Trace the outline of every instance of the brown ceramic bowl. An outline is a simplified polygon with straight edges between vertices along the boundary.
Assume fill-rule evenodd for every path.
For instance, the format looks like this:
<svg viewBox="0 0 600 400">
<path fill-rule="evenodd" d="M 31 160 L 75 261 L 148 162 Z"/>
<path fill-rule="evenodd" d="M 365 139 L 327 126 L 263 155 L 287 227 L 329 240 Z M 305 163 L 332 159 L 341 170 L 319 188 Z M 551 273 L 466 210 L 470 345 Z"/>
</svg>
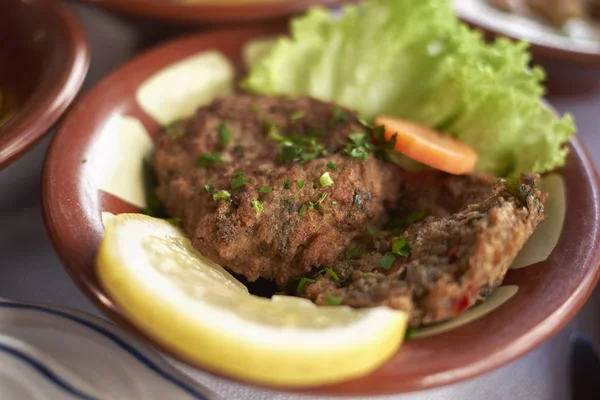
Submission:
<svg viewBox="0 0 600 400">
<path fill-rule="evenodd" d="M 553 28 L 534 20 L 497 10 L 489 4 L 489 0 L 455 0 L 455 8 L 461 19 L 470 25 L 484 31 L 489 38 L 503 36 L 518 40 L 524 40 L 531 43 L 531 51 L 534 63 L 543 66 L 546 71 L 548 91 L 552 94 L 574 94 L 590 92 L 600 90 L 600 40 L 589 40 L 577 42 L 561 34 Z"/>
<path fill-rule="evenodd" d="M 80 88 L 87 72 L 89 60 L 87 44 L 82 28 L 66 7 L 60 1 L 37 0 L 25 1 L 13 0 L 2 0 L 0 4 L 0 54 L 0 90 L 12 93 L 16 97 L 17 111 L 13 117 L 0 127 L 0 169 L 14 160 L 37 142 L 51 128 L 72 101 Z"/>
<path fill-rule="evenodd" d="M 598 279 L 600 256 L 600 196 L 597 175 L 583 147 L 576 138 L 570 142 L 571 151 L 566 165 L 560 172 L 566 185 L 566 218 L 558 245 L 547 260 L 527 268 L 509 271 L 505 284 L 519 286 L 516 294 L 494 311 L 468 324 L 445 333 L 420 339 L 408 340 L 394 357 L 370 375 L 332 386 L 310 389 L 303 392 L 315 395 L 367 395 L 419 390 L 447 384 L 472 377 L 498 367 L 522 355 L 540 344 L 564 326 L 584 303 Z M 158 123 L 144 111 L 136 99 L 137 88 L 151 76 L 173 63 L 200 52 L 216 49 L 231 60 L 240 76 L 244 69 L 240 53 L 249 38 L 268 35 L 278 32 L 275 28 L 255 27 L 245 29 L 227 30 L 189 36 L 167 43 L 136 58 L 101 82 L 76 104 L 59 129 L 50 147 L 43 173 L 43 207 L 46 225 L 55 247 L 71 277 L 86 295 L 110 318 L 141 336 L 145 336 L 130 323 L 100 285 L 95 272 L 95 258 L 103 233 L 101 214 L 104 210 L 113 213 L 139 212 L 139 208 L 98 188 L 100 169 L 108 165 L 99 146 L 101 135 L 110 119 L 120 115 L 136 118 L 151 136 L 160 129 Z M 126 156 L 132 154 L 128 147 Z"/>
<path fill-rule="evenodd" d="M 282 18 L 301 13 L 313 6 L 320 5 L 327 7 L 333 7 L 356 0 L 261 0 L 253 1 L 249 0 L 239 1 L 202 0 L 196 4 L 189 4 L 168 0 L 86 0 L 89 2 L 100 5 L 112 10 L 135 16 L 146 17 L 166 22 L 189 24 L 212 24 L 234 22 L 244 22 Z"/>
</svg>

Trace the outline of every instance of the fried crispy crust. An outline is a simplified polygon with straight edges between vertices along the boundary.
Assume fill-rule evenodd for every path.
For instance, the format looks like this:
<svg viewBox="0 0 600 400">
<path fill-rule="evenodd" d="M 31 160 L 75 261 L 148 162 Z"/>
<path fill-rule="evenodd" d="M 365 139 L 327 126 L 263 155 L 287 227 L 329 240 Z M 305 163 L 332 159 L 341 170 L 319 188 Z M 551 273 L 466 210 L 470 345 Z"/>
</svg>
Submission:
<svg viewBox="0 0 600 400">
<path fill-rule="evenodd" d="M 395 202 L 399 192 L 399 183 L 392 178 L 398 167 L 371 157 L 365 161 L 339 154 L 349 134 L 358 132 L 370 135 L 349 110 L 338 109 L 344 118 L 333 118 L 334 105 L 307 98 L 293 100 L 266 96 L 235 96 L 218 99 L 209 106 L 200 108 L 196 114 L 159 135 L 155 140 L 156 149 L 153 161 L 159 182 L 158 195 L 171 216 L 180 218 L 195 247 L 208 257 L 251 281 L 261 278 L 274 279 L 283 287 L 291 279 L 308 274 L 314 266 L 333 264 L 357 233 L 365 231 L 367 222 L 380 221 L 385 215 L 384 202 Z M 276 124 L 279 134 L 309 137 L 313 131 L 322 131 L 319 141 L 329 153 L 325 156 L 303 163 L 281 163 L 279 144 L 269 136 L 269 124 Z M 223 162 L 202 167 L 198 167 L 197 160 L 201 155 L 217 152 L 221 155 Z M 213 193 L 204 193 L 204 185 L 214 185 L 215 191 L 226 190 L 231 194 L 231 200 L 212 201 Z M 249 182 L 237 189 L 231 188 L 231 182 L 237 172 L 244 172 Z M 221 143 L 219 136 L 222 124 L 227 126 L 231 136 L 228 146 Z M 320 177 L 327 171 L 334 182 L 333 186 L 321 187 Z M 258 214 L 252 205 L 255 200 L 260 201 L 264 211 Z M 263 185 L 273 189 L 267 193 L 258 193 Z M 301 118 L 291 118 L 300 111 L 305 115 Z M 173 137 L 173 131 L 183 133 Z"/>
<path fill-rule="evenodd" d="M 404 172 L 394 164 L 379 160 L 371 154 L 366 161 L 344 155 L 342 151 L 350 133 L 369 133 L 350 111 L 309 98 L 291 99 L 277 97 L 241 95 L 221 98 L 157 136 L 153 162 L 159 183 L 158 194 L 170 216 L 181 218 L 195 248 L 214 261 L 252 281 L 261 278 L 274 280 L 283 291 L 300 276 L 316 278 L 316 283 L 307 286 L 303 296 L 324 305 L 326 296 L 342 296 L 344 304 L 354 307 L 388 306 L 410 312 L 410 326 L 435 323 L 450 318 L 474 304 L 500 283 L 515 256 L 543 218 L 543 198 L 535 187 L 535 177 L 525 176 L 520 184 L 483 175 L 454 176 L 434 171 L 415 173 Z M 328 151 L 326 155 L 304 163 L 281 163 L 280 144 L 269 136 L 269 127 L 274 123 L 280 135 L 308 137 L 319 130 L 319 143 Z M 379 261 L 390 249 L 390 240 L 403 234 L 413 250 L 410 257 L 398 257 L 390 270 L 379 269 Z M 429 218 L 410 226 L 389 228 L 391 216 L 403 218 L 420 209 Z M 223 162 L 199 167 L 198 157 L 211 153 L 220 153 Z M 240 171 L 248 180 L 242 187 L 233 188 L 231 182 Z M 328 275 L 314 275 L 324 267 L 331 267 L 340 278 L 337 282 Z M 348 250 L 358 245 L 365 249 L 365 255 L 346 257 Z M 213 200 L 213 193 L 226 189 L 231 195 L 230 199 Z M 325 172 L 329 173 L 335 184 L 324 187 L 319 182 Z M 226 144 L 220 137 L 224 124 L 230 136 Z M 251 206 L 254 200 L 261 202 L 262 213 Z M 374 235 L 368 234 L 367 223 L 376 229 Z M 206 193 L 204 185 L 214 186 L 214 192 Z M 271 187 L 271 192 L 259 193 L 262 186 Z"/>
<path fill-rule="evenodd" d="M 377 269 L 377 262 L 384 254 L 380 251 L 364 255 L 357 268 L 348 268 L 348 261 L 332 267 L 342 278 L 342 282 L 336 282 L 328 276 L 321 277 L 306 289 L 305 295 L 318 304 L 325 304 L 325 296 L 342 296 L 344 304 L 354 307 L 370 307 L 382 305 L 406 311 L 410 314 L 410 326 L 414 327 L 440 322 L 457 315 L 479 301 L 501 283 L 509 267 L 520 250 L 544 217 L 543 196 L 535 186 L 536 177 L 524 176 L 519 184 L 505 180 L 500 180 L 489 197 L 480 203 L 468 206 L 463 210 L 450 216 L 438 218 L 432 217 L 410 227 L 403 235 L 411 247 L 411 254 L 409 258 L 398 257 L 390 272 Z M 372 273 L 364 276 L 365 271 Z"/>
</svg>

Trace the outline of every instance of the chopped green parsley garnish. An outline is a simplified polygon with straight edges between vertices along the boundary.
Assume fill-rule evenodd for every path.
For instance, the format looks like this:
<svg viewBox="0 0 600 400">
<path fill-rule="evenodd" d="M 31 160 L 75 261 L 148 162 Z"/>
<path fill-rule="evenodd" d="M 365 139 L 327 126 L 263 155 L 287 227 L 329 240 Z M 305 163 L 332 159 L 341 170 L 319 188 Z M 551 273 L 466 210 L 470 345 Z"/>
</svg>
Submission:
<svg viewBox="0 0 600 400">
<path fill-rule="evenodd" d="M 237 189 L 247 184 L 248 180 L 243 172 L 238 172 L 234 177 L 231 182 L 231 188 L 233 189 Z"/>
<path fill-rule="evenodd" d="M 275 124 L 270 122 L 265 122 L 268 126 L 268 137 L 280 143 L 284 142 L 286 138 L 280 135 L 276 125 Z"/>
<path fill-rule="evenodd" d="M 386 142 L 385 137 L 385 126 L 378 126 L 373 128 L 373 135 L 376 140 L 380 143 L 384 143 Z"/>
<path fill-rule="evenodd" d="M 298 178 L 297 183 L 300 189 L 304 188 L 305 183 L 304 180 L 300 179 L 299 180 Z"/>
<path fill-rule="evenodd" d="M 365 254 L 365 251 L 360 244 L 346 251 L 345 255 L 346 259 L 350 259 L 355 258 L 355 257 L 360 258 Z"/>
<path fill-rule="evenodd" d="M 257 114 L 261 111 L 260 110 L 257 105 L 251 105 L 250 107 L 250 111 Z"/>
<path fill-rule="evenodd" d="M 155 217 L 161 217 L 165 214 L 163 206 L 156 193 L 156 189 L 159 185 L 157 176 L 152 166 L 152 162 L 151 158 L 145 157 L 142 161 L 142 167 L 144 187 L 144 195 L 146 202 L 146 206 L 141 213 Z"/>
<path fill-rule="evenodd" d="M 290 189 L 291 185 L 291 184 L 290 180 L 285 180 L 283 183 L 283 188 L 287 190 Z"/>
<path fill-rule="evenodd" d="M 397 237 L 392 240 L 392 253 L 396 254 L 403 257 L 409 257 L 410 255 L 411 250 L 410 246 L 406 241 L 404 237 Z"/>
<path fill-rule="evenodd" d="M 208 153 L 203 155 L 198 158 L 198 165 L 202 167 L 208 166 L 211 165 L 218 163 L 222 161 L 221 155 L 218 153 Z"/>
<path fill-rule="evenodd" d="M 305 112 L 300 110 L 292 114 L 291 117 L 292 120 L 297 120 L 303 118 L 305 116 Z"/>
<path fill-rule="evenodd" d="M 183 128 L 172 128 L 168 130 L 168 134 L 174 139 L 178 139 L 186 134 Z"/>
<path fill-rule="evenodd" d="M 390 269 L 393 264 L 399 256 L 402 257 L 409 257 L 411 252 L 410 245 L 406 241 L 404 237 L 397 237 L 392 240 L 392 251 L 387 253 L 381 258 L 379 263 L 381 267 L 386 269 Z"/>
<path fill-rule="evenodd" d="M 225 190 L 220 190 L 219 192 L 213 195 L 213 199 L 214 201 L 221 200 L 227 200 L 231 198 L 231 196 L 229 192 Z"/>
<path fill-rule="evenodd" d="M 333 107 L 332 114 L 332 118 L 329 123 L 329 127 L 334 127 L 337 123 L 338 121 L 345 120 L 349 117 L 348 116 L 344 111 L 343 113 L 342 109 L 338 106 L 337 105 Z"/>
<path fill-rule="evenodd" d="M 527 187 L 520 181 L 524 178 L 528 180 L 527 176 L 521 173 L 521 180 L 515 177 L 506 178 L 507 182 L 507 191 L 512 194 L 519 203 L 524 206 L 528 208 L 527 201 Z"/>
<path fill-rule="evenodd" d="M 420 209 L 411 213 L 404 217 L 400 218 L 394 218 L 389 221 L 385 226 L 385 230 L 400 230 L 404 228 L 421 220 L 426 217 L 426 209 Z"/>
<path fill-rule="evenodd" d="M 316 277 L 322 274 L 325 275 L 329 275 L 333 280 L 338 281 L 340 280 L 339 276 L 331 269 L 327 267 L 324 268 L 316 273 L 315 276 Z"/>
<path fill-rule="evenodd" d="M 396 255 L 392 253 L 387 253 L 380 259 L 379 264 L 383 269 L 389 270 L 392 266 L 394 263 L 396 259 Z"/>
<path fill-rule="evenodd" d="M 281 144 L 280 150 L 281 156 L 282 163 L 291 162 L 300 157 L 303 153 L 302 148 L 295 144 L 286 142 L 286 143 Z"/>
<path fill-rule="evenodd" d="M 393 150 L 395 147 L 397 141 L 398 133 L 394 133 L 390 140 L 390 141 L 387 142 L 385 146 L 386 149 Z M 383 128 L 385 129 L 384 126 Z"/>
<path fill-rule="evenodd" d="M 391 161 L 391 154 L 394 154 L 394 150 L 397 140 L 398 133 L 394 133 L 389 141 L 386 140 L 385 135 L 385 126 L 378 126 L 373 129 L 373 136 L 375 140 L 379 145 L 373 147 L 375 156 L 380 159 L 387 161 Z"/>
<path fill-rule="evenodd" d="M 420 209 L 414 212 L 413 212 L 406 216 L 403 220 L 404 220 L 405 224 L 409 225 L 420 221 L 426 217 L 426 210 L 424 209 Z"/>
<path fill-rule="evenodd" d="M 356 117 L 357 121 L 364 127 L 368 129 L 373 129 L 373 125 L 365 120 L 359 117 Z"/>
<path fill-rule="evenodd" d="M 320 178 L 320 183 L 321 187 L 325 187 L 333 185 L 334 183 L 333 179 L 330 176 L 329 172 L 325 172 Z"/>
<path fill-rule="evenodd" d="M 368 160 L 368 154 L 374 150 L 374 146 L 371 144 L 370 139 L 367 134 L 363 133 L 352 133 L 348 135 L 350 141 L 345 145 L 344 152 L 348 157 L 360 159 L 364 161 Z"/>
<path fill-rule="evenodd" d="M 341 304 L 343 300 L 343 297 L 341 296 L 325 296 L 324 299 L 325 305 L 330 306 L 337 306 Z"/>
<path fill-rule="evenodd" d="M 408 339 L 409 339 L 413 337 L 418 333 L 418 329 L 416 328 L 411 328 L 406 331 L 405 338 Z"/>
<path fill-rule="evenodd" d="M 374 274 L 370 272 L 363 272 L 362 275 L 362 277 L 366 277 L 373 276 Z"/>
<path fill-rule="evenodd" d="M 222 145 L 225 146 L 229 145 L 229 144 L 231 140 L 231 133 L 227 124 L 223 122 L 220 126 L 219 129 L 219 138 Z"/>
<path fill-rule="evenodd" d="M 315 281 L 314 279 L 306 278 L 307 277 L 303 277 L 301 278 L 300 278 L 296 291 L 297 295 L 301 295 L 303 293 L 306 286 L 308 284 L 314 283 Z"/>
<path fill-rule="evenodd" d="M 305 162 L 327 154 L 327 152 L 321 145 L 317 143 L 315 137 L 306 137 L 293 135 L 283 136 L 279 133 L 277 128 L 273 123 L 268 123 L 268 137 L 280 143 L 280 148 L 281 160 L 283 163 L 298 160 L 302 162 Z"/>
<path fill-rule="evenodd" d="M 165 130 L 168 130 L 172 128 L 175 125 L 181 121 L 181 119 L 176 119 L 172 121 L 163 126 L 164 131 Z"/>
<path fill-rule="evenodd" d="M 87 163 L 87 159 L 84 159 L 80 162 L 83 164 Z"/>
<path fill-rule="evenodd" d="M 180 218 L 170 218 L 166 219 L 166 221 L 175 226 L 179 227 L 181 224 L 183 220 Z"/>
<path fill-rule="evenodd" d="M 272 187 L 270 186 L 264 185 L 260 187 L 258 191 L 262 194 L 271 192 L 272 191 Z"/>
<path fill-rule="evenodd" d="M 301 216 L 301 217 L 305 215 L 308 208 L 309 207 L 305 204 L 304 204 L 299 211 L 298 215 Z"/>
<path fill-rule="evenodd" d="M 215 188 L 215 186 L 213 185 L 204 185 L 204 192 L 208 194 L 214 192 Z"/>
<path fill-rule="evenodd" d="M 184 129 L 181 127 L 175 128 L 175 125 L 179 123 L 182 120 L 178 119 L 177 119 L 173 121 L 164 126 L 164 129 L 168 135 L 170 135 L 173 139 L 177 139 L 183 136 L 185 133 Z"/>
<path fill-rule="evenodd" d="M 319 154 L 323 156 L 327 154 L 327 152 L 323 150 L 320 151 L 302 152 L 300 156 L 300 161 L 302 162 L 306 162 L 314 159 L 318 157 L 320 155 Z"/>
<path fill-rule="evenodd" d="M 255 200 L 251 202 L 252 206 L 256 211 L 257 215 L 259 215 L 262 213 L 263 209 L 263 207 L 259 200 Z"/>
<path fill-rule="evenodd" d="M 336 170 L 337 170 L 336 164 L 331 161 L 329 161 L 327 165 L 330 169 L 335 171 Z"/>
<path fill-rule="evenodd" d="M 321 204 L 325 199 L 328 195 L 328 193 L 321 193 L 321 194 L 319 198 L 316 203 L 317 204 Z"/>
<path fill-rule="evenodd" d="M 316 211 L 321 215 L 324 215 L 323 211 L 321 207 L 321 203 L 327 198 L 328 194 L 329 193 L 321 193 L 319 199 L 316 201 L 309 201 L 308 203 L 310 207 Z"/>
<path fill-rule="evenodd" d="M 366 227 L 366 229 L 368 233 L 370 236 L 374 236 L 375 232 L 374 233 L 374 228 L 369 224 L 367 224 Z"/>
<path fill-rule="evenodd" d="M 183 136 L 185 133 L 184 129 L 181 127 L 175 128 L 175 125 L 179 123 L 181 119 L 177 119 L 173 121 L 164 126 L 164 130 L 174 139 L 177 139 Z"/>
<path fill-rule="evenodd" d="M 330 204 L 330 208 L 332 208 L 334 206 L 339 204 L 339 202 L 335 200 L 333 200 Z"/>
</svg>

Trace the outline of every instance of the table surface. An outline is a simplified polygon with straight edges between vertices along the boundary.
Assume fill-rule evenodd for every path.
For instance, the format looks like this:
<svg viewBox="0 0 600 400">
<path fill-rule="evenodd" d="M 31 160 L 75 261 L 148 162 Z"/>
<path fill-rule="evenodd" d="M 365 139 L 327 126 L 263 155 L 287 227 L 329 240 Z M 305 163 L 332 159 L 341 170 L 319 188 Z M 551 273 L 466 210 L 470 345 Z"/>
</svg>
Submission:
<svg viewBox="0 0 600 400">
<path fill-rule="evenodd" d="M 83 310 L 96 315 L 101 315 L 75 286 L 62 268 L 44 228 L 40 207 L 40 175 L 44 156 L 52 135 L 50 135 L 18 161 L 0 172 L 0 246 L 0 296 L 17 300 L 55 304 Z M 587 335 L 596 346 L 600 346 L 600 323 L 595 317 L 600 312 L 600 287 L 583 308 L 565 328 L 539 347 L 516 361 L 492 372 L 462 383 L 429 391 L 377 398 L 382 400 L 499 399 L 519 400 L 524 399 L 562 400 L 570 398 L 568 366 L 570 338 L 577 333 Z M 152 45 L 191 30 L 130 19 L 70 0 L 70 6 L 82 21 L 91 45 L 91 67 L 82 93 L 125 61 Z M 581 97 L 549 98 L 550 102 L 561 112 L 573 113 L 579 127 L 579 137 L 588 148 L 596 164 L 600 164 L 600 117 L 600 93 Z M 305 397 L 261 390 L 215 377 L 174 363 L 181 369 L 218 393 L 225 399 L 261 400 L 265 399 L 284 400 L 300 399 Z"/>
</svg>

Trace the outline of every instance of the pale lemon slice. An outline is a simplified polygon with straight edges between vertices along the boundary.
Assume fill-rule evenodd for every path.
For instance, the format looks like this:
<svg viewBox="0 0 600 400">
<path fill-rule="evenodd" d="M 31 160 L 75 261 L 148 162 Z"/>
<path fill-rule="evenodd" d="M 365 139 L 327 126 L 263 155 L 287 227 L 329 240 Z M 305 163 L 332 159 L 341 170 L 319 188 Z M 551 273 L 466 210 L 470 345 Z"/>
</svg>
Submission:
<svg viewBox="0 0 600 400">
<path fill-rule="evenodd" d="M 106 219 L 106 231 L 101 245 L 97 262 L 98 273 L 102 284 L 111 297 L 134 324 L 158 342 L 190 361 L 234 378 L 257 383 L 300 387 L 333 383 L 369 373 L 390 357 L 399 347 L 405 334 L 407 314 L 385 308 L 377 308 L 361 311 L 339 306 L 319 307 L 305 299 L 283 296 L 266 299 L 249 294 L 246 288 L 225 270 L 196 252 L 182 231 L 166 221 L 137 214 L 124 214 Z"/>
</svg>

